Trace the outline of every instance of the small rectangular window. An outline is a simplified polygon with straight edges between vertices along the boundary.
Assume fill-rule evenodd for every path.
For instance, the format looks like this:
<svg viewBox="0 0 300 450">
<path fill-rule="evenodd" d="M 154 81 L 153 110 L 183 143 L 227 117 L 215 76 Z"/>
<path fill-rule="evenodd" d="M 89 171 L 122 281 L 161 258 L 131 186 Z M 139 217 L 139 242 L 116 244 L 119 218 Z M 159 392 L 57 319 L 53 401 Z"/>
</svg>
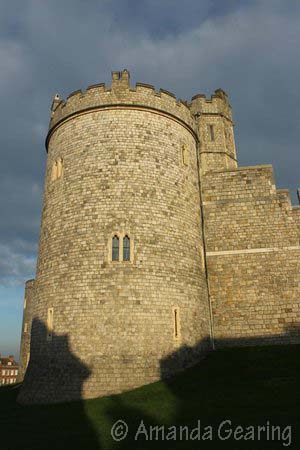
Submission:
<svg viewBox="0 0 300 450">
<path fill-rule="evenodd" d="M 210 140 L 213 141 L 215 140 L 214 127 L 214 125 L 210 124 L 209 126 L 209 130 Z"/>
<path fill-rule="evenodd" d="M 27 333 L 28 329 L 28 325 L 26 322 L 24 325 L 24 333 Z"/>
<path fill-rule="evenodd" d="M 26 307 L 27 301 L 25 297 L 24 302 L 24 309 L 26 309 Z"/>
</svg>

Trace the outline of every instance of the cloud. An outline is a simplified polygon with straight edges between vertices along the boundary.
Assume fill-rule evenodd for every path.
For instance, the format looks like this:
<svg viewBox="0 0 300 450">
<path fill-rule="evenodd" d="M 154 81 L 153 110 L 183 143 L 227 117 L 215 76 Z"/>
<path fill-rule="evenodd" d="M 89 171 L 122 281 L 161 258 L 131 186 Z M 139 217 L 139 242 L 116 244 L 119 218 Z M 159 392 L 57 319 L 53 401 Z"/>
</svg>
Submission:
<svg viewBox="0 0 300 450">
<path fill-rule="evenodd" d="M 299 181 L 298 169 L 300 161 L 298 145 L 299 112 L 298 108 L 300 93 L 296 86 L 300 75 L 300 63 L 295 56 L 298 51 L 298 43 L 300 39 L 300 22 L 299 7 L 293 6 L 288 8 L 280 2 L 275 1 L 270 8 L 270 2 L 254 2 L 246 7 L 231 10 L 223 16 L 210 16 L 200 24 L 175 36 L 168 36 L 158 41 L 144 36 L 119 56 L 122 66 L 132 66 L 142 80 L 164 87 L 184 98 L 202 92 L 209 94 L 217 87 L 221 87 L 228 91 L 233 109 L 236 126 L 236 134 L 240 164 L 249 165 L 268 163 L 274 164 L 277 183 L 279 187 L 291 188 L 295 202 L 295 190 Z"/>
<path fill-rule="evenodd" d="M 2 62 L 1 67 L 0 88 L 3 92 L 6 89 L 10 89 L 13 82 L 18 80 L 20 73 L 24 73 L 27 69 L 26 64 L 22 50 L 22 45 L 18 43 L 6 41 L 0 43 L 0 58 Z"/>
<path fill-rule="evenodd" d="M 21 285 L 28 279 L 33 277 L 35 269 L 35 255 L 25 254 L 18 252 L 13 250 L 13 245 L 8 245 L 0 244 L 0 285 L 4 286 L 8 286 Z M 25 242 L 23 249 L 28 251 L 28 246 Z"/>
<path fill-rule="evenodd" d="M 273 163 L 278 187 L 287 187 L 295 191 L 299 181 L 300 154 L 298 150 L 299 109 L 300 93 L 298 86 L 300 63 L 297 57 L 300 38 L 300 5 L 295 2 L 269 1 L 227 1 L 205 0 L 201 2 L 172 0 L 161 2 L 157 0 L 109 0 L 84 2 L 80 0 L 72 0 L 44 2 L 33 0 L 25 2 L 0 0 L 0 53 L 1 63 L 0 86 L 1 105 L 0 120 L 0 215 L 0 280 L 4 283 L 18 283 L 26 276 L 31 277 L 38 238 L 44 170 L 46 157 L 44 141 L 49 119 L 49 109 L 53 95 L 57 92 L 65 96 L 72 91 L 96 82 L 110 81 L 110 70 L 131 69 L 133 81 L 147 82 L 172 91 L 179 97 L 188 99 L 200 91 L 210 95 L 218 86 L 228 91 L 234 114 L 239 162 L 246 165 Z"/>
<path fill-rule="evenodd" d="M 0 209 L 5 213 L 1 215 L 0 226 L 0 285 L 7 286 L 11 286 L 23 284 L 28 279 L 34 276 L 40 218 L 41 186 L 36 182 L 28 182 L 26 178 L 16 180 L 12 175 L 9 179 L 6 175 L 0 182 Z"/>
</svg>

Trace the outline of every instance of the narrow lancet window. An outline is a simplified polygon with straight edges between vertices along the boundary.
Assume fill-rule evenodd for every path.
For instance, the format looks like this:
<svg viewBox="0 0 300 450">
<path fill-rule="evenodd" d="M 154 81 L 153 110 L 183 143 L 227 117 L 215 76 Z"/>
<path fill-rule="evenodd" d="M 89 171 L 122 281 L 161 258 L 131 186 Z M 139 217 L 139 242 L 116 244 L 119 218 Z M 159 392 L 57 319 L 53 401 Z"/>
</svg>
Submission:
<svg viewBox="0 0 300 450">
<path fill-rule="evenodd" d="M 213 141 L 215 140 L 214 127 L 214 125 L 210 124 L 209 126 L 210 140 Z"/>
<path fill-rule="evenodd" d="M 123 261 L 130 261 L 130 238 L 126 235 L 123 240 Z"/>
<path fill-rule="evenodd" d="M 55 181 L 57 179 L 58 167 L 57 161 L 56 160 L 53 164 L 52 168 L 52 172 L 51 177 L 52 181 Z"/>
<path fill-rule="evenodd" d="M 177 309 L 174 309 L 174 337 L 177 338 L 178 338 L 178 313 Z"/>
<path fill-rule="evenodd" d="M 115 235 L 112 240 L 112 261 L 119 261 L 119 237 L 116 235 Z"/>
<path fill-rule="evenodd" d="M 51 177 L 52 181 L 54 181 L 61 177 L 63 174 L 63 159 L 61 158 L 57 159 L 59 160 L 54 161 L 52 168 L 52 172 Z"/>
<path fill-rule="evenodd" d="M 52 340 L 53 326 L 53 308 L 49 308 L 47 312 L 47 327 L 48 331 L 47 338 L 48 340 Z"/>
<path fill-rule="evenodd" d="M 173 310 L 173 314 L 174 334 L 174 339 L 177 340 L 179 339 L 180 335 L 180 327 L 179 314 L 179 310 L 178 308 L 174 308 Z"/>
<path fill-rule="evenodd" d="M 186 145 L 182 146 L 182 161 L 185 166 L 187 166 L 189 162 L 189 156 L 187 147 L 185 146 Z"/>
<path fill-rule="evenodd" d="M 63 172 L 63 161 L 61 157 L 57 162 L 57 178 L 60 178 L 62 176 Z"/>
</svg>

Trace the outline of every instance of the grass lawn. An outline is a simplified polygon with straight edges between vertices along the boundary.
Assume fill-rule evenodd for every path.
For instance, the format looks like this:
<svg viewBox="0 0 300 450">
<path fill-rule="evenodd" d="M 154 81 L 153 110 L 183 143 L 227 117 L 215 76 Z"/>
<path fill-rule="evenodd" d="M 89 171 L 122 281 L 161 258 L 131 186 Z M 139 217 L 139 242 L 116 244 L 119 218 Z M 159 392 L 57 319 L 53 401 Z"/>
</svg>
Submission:
<svg viewBox="0 0 300 450">
<path fill-rule="evenodd" d="M 300 449 L 300 345 L 289 346 L 257 347 L 222 350 L 212 353 L 196 367 L 189 369 L 170 380 L 149 385 L 121 395 L 85 401 L 46 406 L 20 406 L 16 402 L 19 386 L 0 387 L 0 448 L 4 450 L 83 449 L 116 449 L 125 450 L 140 449 L 231 449 Z M 111 438 L 111 426 L 120 419 L 126 422 L 129 430 L 126 439 L 118 442 Z M 231 424 L 224 425 L 220 432 L 223 438 L 238 426 L 243 426 L 242 431 L 236 435 L 242 436 L 242 440 L 221 440 L 218 436 L 218 427 L 225 420 L 230 420 Z M 267 426 L 269 420 L 269 431 L 272 426 L 280 426 L 275 435 L 275 441 L 267 440 L 267 431 L 261 431 L 261 436 L 259 441 L 257 426 Z M 154 427 L 165 425 L 163 441 L 163 431 L 152 431 L 152 441 L 150 426 Z M 251 440 L 251 434 L 249 426 L 254 426 L 255 440 Z M 189 431 L 182 430 L 181 441 L 179 425 L 189 427 Z M 289 431 L 287 426 L 291 426 L 291 435 L 292 441 L 289 446 Z M 249 441 L 244 439 L 248 430 Z M 199 433 L 198 420 L 201 424 Z M 187 439 L 194 436 L 195 440 Z M 143 419 L 144 427 L 140 425 Z"/>
</svg>

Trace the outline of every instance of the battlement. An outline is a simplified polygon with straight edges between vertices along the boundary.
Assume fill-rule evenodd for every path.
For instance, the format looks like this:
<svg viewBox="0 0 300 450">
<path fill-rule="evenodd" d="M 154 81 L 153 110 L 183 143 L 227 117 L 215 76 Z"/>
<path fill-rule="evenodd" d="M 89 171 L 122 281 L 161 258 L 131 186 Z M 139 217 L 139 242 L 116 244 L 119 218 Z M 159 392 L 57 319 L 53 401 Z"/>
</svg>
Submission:
<svg viewBox="0 0 300 450">
<path fill-rule="evenodd" d="M 125 90 L 129 88 L 130 86 L 130 75 L 129 71 L 126 69 L 122 71 L 112 71 L 112 89 L 117 90 Z"/>
<path fill-rule="evenodd" d="M 217 89 L 212 96 L 208 98 L 203 94 L 198 94 L 192 97 L 192 100 L 190 106 L 191 112 L 196 116 L 206 114 L 214 115 L 215 114 L 221 114 L 232 122 L 232 111 L 228 99 L 226 92 L 221 89 Z"/>
<path fill-rule="evenodd" d="M 54 98 L 51 108 L 51 117 L 48 136 L 46 144 L 54 128 L 63 121 L 75 115 L 98 109 L 114 107 L 143 108 L 166 114 L 185 124 L 196 136 L 196 125 L 195 120 L 187 102 L 176 98 L 175 94 L 163 89 L 156 91 L 154 86 L 143 83 L 136 83 L 135 87 L 130 87 L 130 74 L 126 69 L 121 72 L 113 71 L 111 87 L 107 87 L 104 83 L 89 86 L 85 91 L 77 90 L 71 93 L 66 100 L 61 100 L 57 94 Z"/>
<path fill-rule="evenodd" d="M 54 129 L 62 122 L 75 115 L 102 108 L 119 107 L 143 108 L 170 115 L 190 128 L 190 130 L 196 134 L 196 117 L 200 115 L 222 115 L 232 122 L 232 113 L 227 94 L 221 89 L 217 89 L 209 99 L 203 94 L 198 94 L 193 97 L 190 103 L 184 100 L 179 99 L 171 92 L 161 88 L 157 91 L 153 85 L 137 82 L 134 88 L 130 86 L 130 72 L 126 70 L 112 72 L 111 86 L 107 87 L 105 83 L 101 83 L 88 86 L 85 91 L 77 90 L 69 94 L 66 100 L 62 100 L 56 93 L 51 106 L 51 118 L 49 127 L 49 131 L 46 142 L 46 148 L 50 136 Z"/>
</svg>

